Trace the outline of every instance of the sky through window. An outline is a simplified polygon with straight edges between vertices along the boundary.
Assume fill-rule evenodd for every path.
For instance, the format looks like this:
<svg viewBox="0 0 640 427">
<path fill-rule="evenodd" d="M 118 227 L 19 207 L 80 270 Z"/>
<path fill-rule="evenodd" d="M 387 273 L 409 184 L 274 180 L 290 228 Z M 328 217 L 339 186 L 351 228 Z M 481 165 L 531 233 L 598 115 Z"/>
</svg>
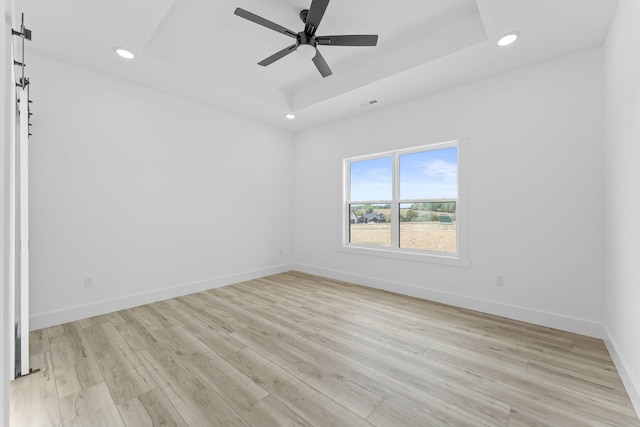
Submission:
<svg viewBox="0 0 640 427">
<path fill-rule="evenodd" d="M 456 199 L 458 195 L 458 180 L 457 147 L 446 148 L 400 155 L 400 200 L 435 199 Z M 350 177 L 351 201 L 384 201 L 392 199 L 392 189 L 393 163 L 392 156 L 374 159 L 351 162 L 350 167 Z"/>
</svg>

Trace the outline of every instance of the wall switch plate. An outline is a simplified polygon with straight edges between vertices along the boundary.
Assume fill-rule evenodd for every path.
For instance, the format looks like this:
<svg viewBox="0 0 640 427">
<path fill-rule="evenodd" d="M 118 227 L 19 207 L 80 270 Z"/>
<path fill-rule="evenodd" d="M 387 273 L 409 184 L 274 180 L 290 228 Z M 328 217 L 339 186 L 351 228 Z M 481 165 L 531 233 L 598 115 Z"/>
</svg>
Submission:
<svg viewBox="0 0 640 427">
<path fill-rule="evenodd" d="M 83 283 L 85 288 L 93 287 L 94 285 L 94 280 L 93 276 L 85 276 L 84 279 Z"/>
<path fill-rule="evenodd" d="M 505 279 L 504 275 L 497 275 L 496 277 L 495 284 L 496 286 L 503 287 L 505 286 Z"/>
</svg>

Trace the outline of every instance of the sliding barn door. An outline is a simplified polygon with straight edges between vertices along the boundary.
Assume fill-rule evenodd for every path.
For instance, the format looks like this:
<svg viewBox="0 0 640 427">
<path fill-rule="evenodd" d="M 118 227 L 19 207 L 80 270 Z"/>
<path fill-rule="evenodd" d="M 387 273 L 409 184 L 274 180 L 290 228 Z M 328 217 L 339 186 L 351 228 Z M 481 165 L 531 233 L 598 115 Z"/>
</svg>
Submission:
<svg viewBox="0 0 640 427">
<path fill-rule="evenodd" d="M 12 80 L 16 86 L 11 90 L 15 93 L 10 112 L 14 119 L 10 121 L 9 164 L 9 210 L 9 288 L 10 344 L 10 379 L 30 374 L 29 353 L 29 184 L 29 139 L 30 117 L 29 80 L 25 75 L 25 41 L 31 40 L 31 32 L 24 27 L 24 16 L 19 30 L 12 29 L 13 43 L 11 43 L 11 54 L 13 65 Z"/>
<path fill-rule="evenodd" d="M 29 104 L 28 89 L 19 89 L 19 133 L 18 152 L 19 186 L 19 202 L 18 206 L 19 214 L 19 283 L 17 308 L 19 308 L 18 325 L 19 360 L 20 375 L 27 375 L 30 369 L 29 362 L 29 219 L 29 184 L 28 180 L 29 172 L 29 153 L 28 149 L 29 129 Z"/>
</svg>

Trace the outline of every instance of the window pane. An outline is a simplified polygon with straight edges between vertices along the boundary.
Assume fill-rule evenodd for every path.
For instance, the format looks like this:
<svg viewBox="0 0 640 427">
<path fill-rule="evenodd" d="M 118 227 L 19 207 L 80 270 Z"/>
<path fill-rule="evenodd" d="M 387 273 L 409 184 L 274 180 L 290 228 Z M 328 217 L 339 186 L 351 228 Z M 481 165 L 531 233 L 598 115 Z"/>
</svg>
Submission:
<svg viewBox="0 0 640 427">
<path fill-rule="evenodd" d="M 390 157 L 354 162 L 350 163 L 350 177 L 351 201 L 370 201 L 391 200 L 392 196 L 392 158 Z"/>
<path fill-rule="evenodd" d="M 353 204 L 349 206 L 350 210 L 349 214 L 350 218 L 349 225 L 349 241 L 350 243 L 389 247 L 391 243 L 390 216 L 390 205 L 376 204 Z"/>
<path fill-rule="evenodd" d="M 407 249 L 416 249 L 450 253 L 457 253 L 456 241 L 456 202 L 444 202 L 426 203 L 406 203 L 400 204 L 400 247 Z"/>
<path fill-rule="evenodd" d="M 400 157 L 400 200 L 433 199 L 443 198 L 458 199 L 458 184 L 457 147 L 446 148 L 402 155 Z"/>
</svg>

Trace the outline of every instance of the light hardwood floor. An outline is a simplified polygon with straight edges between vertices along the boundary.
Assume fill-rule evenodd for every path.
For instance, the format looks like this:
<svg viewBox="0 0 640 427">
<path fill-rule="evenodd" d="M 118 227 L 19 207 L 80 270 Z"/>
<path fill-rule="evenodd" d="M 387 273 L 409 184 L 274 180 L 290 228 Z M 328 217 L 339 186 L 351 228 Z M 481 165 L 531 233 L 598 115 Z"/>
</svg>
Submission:
<svg viewBox="0 0 640 427">
<path fill-rule="evenodd" d="M 602 341 L 595 339 L 309 275 L 290 272 L 32 332 L 31 338 L 32 366 L 42 371 L 11 382 L 11 425 L 17 427 L 34 426 L 349 426 L 640 426 L 618 374 Z"/>
</svg>

